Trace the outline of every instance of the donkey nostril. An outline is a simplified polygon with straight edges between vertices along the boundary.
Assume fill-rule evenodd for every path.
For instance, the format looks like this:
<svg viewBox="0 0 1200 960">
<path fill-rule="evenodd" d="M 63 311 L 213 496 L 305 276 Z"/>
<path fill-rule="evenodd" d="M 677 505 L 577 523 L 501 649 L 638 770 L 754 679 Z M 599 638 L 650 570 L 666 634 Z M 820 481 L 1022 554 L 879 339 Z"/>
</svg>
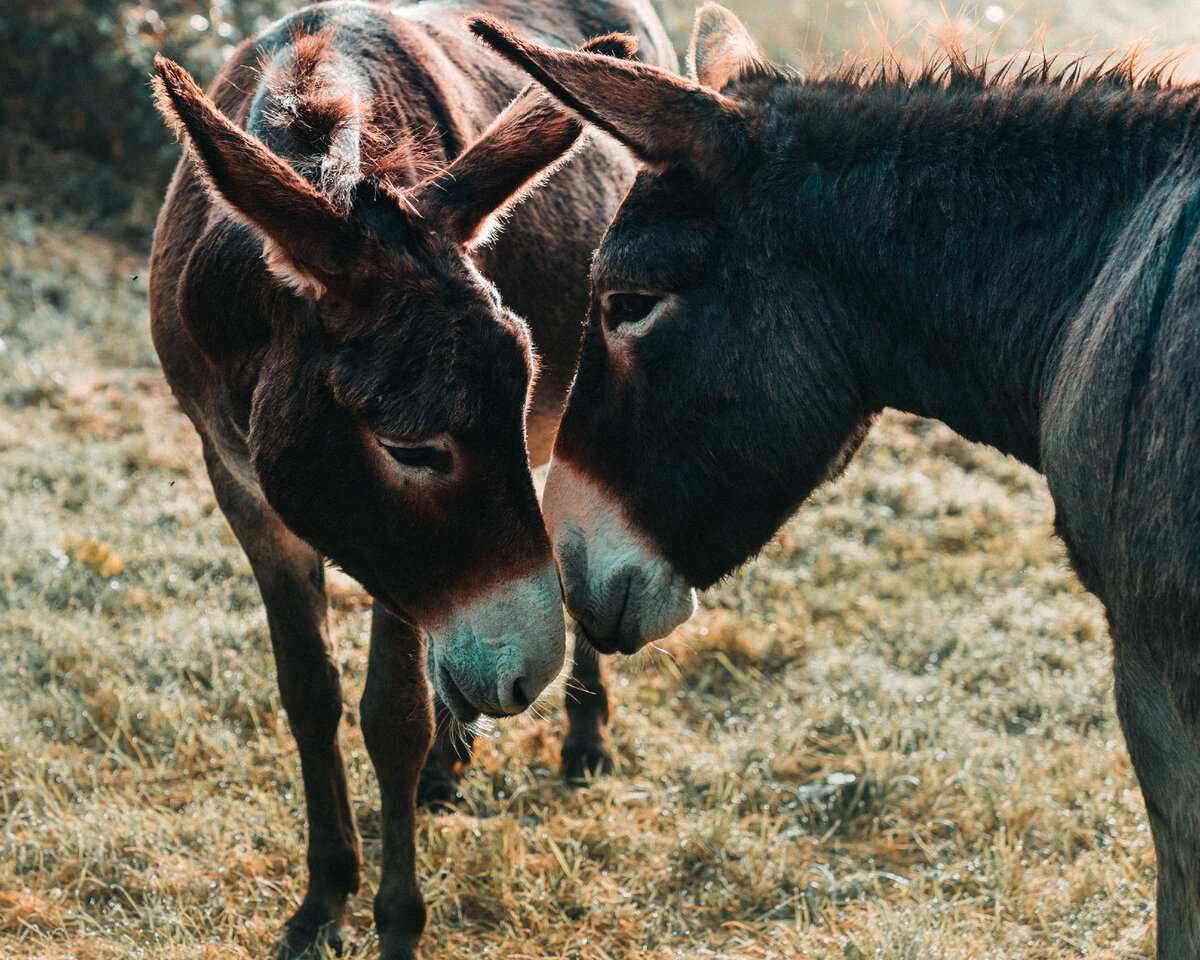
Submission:
<svg viewBox="0 0 1200 960">
<path fill-rule="evenodd" d="M 513 683 L 511 701 L 519 711 L 523 711 L 529 707 L 533 701 L 533 698 L 529 696 L 526 690 L 526 686 L 529 682 L 527 677 L 521 676 Z"/>
</svg>

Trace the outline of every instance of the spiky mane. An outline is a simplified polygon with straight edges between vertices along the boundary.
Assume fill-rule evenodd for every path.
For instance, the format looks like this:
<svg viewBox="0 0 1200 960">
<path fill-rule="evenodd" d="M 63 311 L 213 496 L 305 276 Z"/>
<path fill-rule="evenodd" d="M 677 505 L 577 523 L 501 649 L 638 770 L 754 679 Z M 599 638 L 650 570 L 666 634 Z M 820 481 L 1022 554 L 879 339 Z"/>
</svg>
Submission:
<svg viewBox="0 0 1200 960">
<path fill-rule="evenodd" d="M 964 44 L 956 33 L 939 37 L 938 47 L 918 58 L 907 57 L 894 45 L 886 42 L 884 54 L 848 54 L 836 63 L 800 69 L 762 62 L 739 77 L 739 84 L 806 83 L 861 87 L 897 86 L 906 88 L 981 89 L 1005 86 L 1045 86 L 1159 90 L 1199 86 L 1196 82 L 1179 83 L 1173 75 L 1187 52 L 1174 52 L 1148 58 L 1143 44 L 1106 53 L 1076 52 L 1069 47 L 1052 53 L 1029 46 L 1002 57 L 993 56 L 991 47 Z"/>
<path fill-rule="evenodd" d="M 939 48 L 915 62 L 908 61 L 891 48 L 872 63 L 852 62 L 843 63 L 831 73 L 829 79 L 863 85 L 896 83 L 912 87 L 963 87 L 977 89 L 1007 85 L 1020 86 L 1048 85 L 1063 87 L 1079 86 L 1159 89 L 1172 85 L 1173 74 L 1184 54 L 1178 52 L 1148 59 L 1142 46 L 1102 54 L 1077 53 L 1068 48 L 1051 53 L 1043 49 L 1024 48 L 1004 57 L 993 57 L 989 47 L 963 45 L 956 35 L 940 38 Z"/>
</svg>

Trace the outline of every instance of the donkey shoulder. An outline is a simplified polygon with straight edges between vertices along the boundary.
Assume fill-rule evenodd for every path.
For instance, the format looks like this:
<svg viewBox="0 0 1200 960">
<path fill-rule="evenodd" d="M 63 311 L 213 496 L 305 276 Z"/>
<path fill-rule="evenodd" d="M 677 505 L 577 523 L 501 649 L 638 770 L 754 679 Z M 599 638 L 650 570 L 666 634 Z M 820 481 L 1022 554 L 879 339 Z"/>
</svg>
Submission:
<svg viewBox="0 0 1200 960">
<path fill-rule="evenodd" d="M 1200 606 L 1200 375 L 1200 211 L 1200 156 L 1182 153 L 1112 244 L 1104 266 L 1081 308 L 1064 329 L 1061 359 L 1043 420 L 1043 465 L 1059 514 L 1057 524 L 1085 584 L 1112 605 L 1127 593 Z"/>
</svg>

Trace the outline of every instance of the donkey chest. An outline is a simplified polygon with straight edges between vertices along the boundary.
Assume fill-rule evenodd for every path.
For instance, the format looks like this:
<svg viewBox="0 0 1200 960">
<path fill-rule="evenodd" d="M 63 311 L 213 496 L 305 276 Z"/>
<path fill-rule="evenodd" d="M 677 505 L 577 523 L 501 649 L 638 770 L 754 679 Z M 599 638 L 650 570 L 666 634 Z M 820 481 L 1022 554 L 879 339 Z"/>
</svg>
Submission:
<svg viewBox="0 0 1200 960">
<path fill-rule="evenodd" d="M 209 414 L 204 432 L 211 454 L 216 456 L 228 472 L 248 494 L 265 503 L 265 499 L 254 471 L 248 439 L 248 423 L 232 407 L 229 396 L 224 389 L 218 389 L 209 405 Z"/>
</svg>

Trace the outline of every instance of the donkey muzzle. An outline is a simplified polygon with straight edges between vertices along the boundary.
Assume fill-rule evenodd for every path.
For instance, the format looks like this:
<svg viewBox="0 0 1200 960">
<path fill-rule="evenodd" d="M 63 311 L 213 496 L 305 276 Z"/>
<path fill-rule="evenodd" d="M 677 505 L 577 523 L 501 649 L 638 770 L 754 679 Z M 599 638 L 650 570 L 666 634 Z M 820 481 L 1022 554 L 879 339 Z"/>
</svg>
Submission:
<svg viewBox="0 0 1200 960">
<path fill-rule="evenodd" d="M 552 461 L 544 501 L 544 511 L 562 582 L 567 607 L 598 652 L 631 654 L 667 634 L 691 616 L 695 608 L 695 593 L 680 574 L 651 547 L 647 539 L 639 534 L 614 499 L 574 468 L 561 461 Z"/>
<path fill-rule="evenodd" d="M 444 622 L 428 626 L 427 673 L 438 696 L 460 720 L 471 721 L 481 713 L 496 716 L 516 715 L 529 707 L 561 671 L 565 656 L 565 628 L 560 587 L 553 564 L 548 564 L 536 573 L 521 580 L 503 583 L 457 607 Z"/>
</svg>

